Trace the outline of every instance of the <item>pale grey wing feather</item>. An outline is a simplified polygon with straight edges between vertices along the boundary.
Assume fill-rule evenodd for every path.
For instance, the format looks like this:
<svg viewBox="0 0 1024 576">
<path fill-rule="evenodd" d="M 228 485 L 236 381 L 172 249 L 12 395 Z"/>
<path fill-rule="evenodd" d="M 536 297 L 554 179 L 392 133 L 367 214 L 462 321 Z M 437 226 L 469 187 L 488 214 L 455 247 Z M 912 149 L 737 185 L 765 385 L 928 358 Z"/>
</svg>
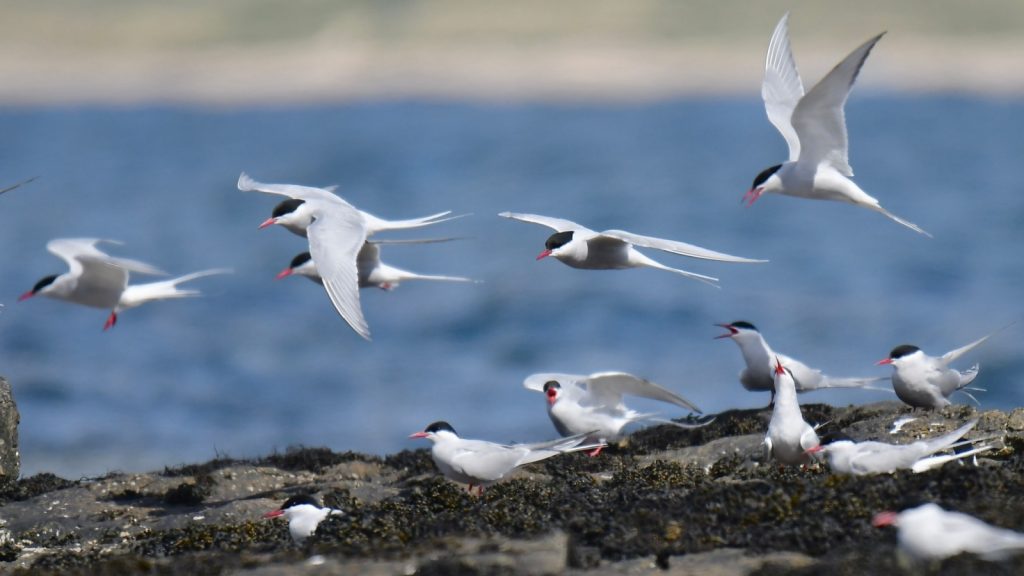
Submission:
<svg viewBox="0 0 1024 576">
<path fill-rule="evenodd" d="M 457 452 L 452 456 L 449 464 L 457 471 L 467 476 L 487 481 L 496 479 L 501 477 L 516 467 L 522 456 L 522 451 L 498 444 L 480 440 L 461 440 Z"/>
<path fill-rule="evenodd" d="M 852 474 L 863 475 L 882 473 L 908 468 L 921 456 L 915 451 L 908 451 L 906 447 L 890 445 L 878 442 L 864 442 L 857 445 L 858 450 L 857 454 L 850 458 L 849 462 Z"/>
<path fill-rule="evenodd" d="M 601 233 L 600 236 L 610 237 L 642 247 L 650 248 L 699 259 L 741 263 L 764 263 L 768 260 L 750 259 L 731 255 L 707 249 L 694 245 L 682 242 L 646 236 L 619 230 L 608 230 Z"/>
<path fill-rule="evenodd" d="M 946 434 L 933 438 L 920 440 L 914 443 L 923 445 L 926 454 L 934 453 L 948 448 L 958 441 L 978 424 L 978 419 L 973 419 L 957 429 Z"/>
<path fill-rule="evenodd" d="M 498 214 L 499 216 L 544 226 L 560 232 L 571 231 L 575 231 L 596 234 L 596 232 L 574 222 L 564 219 L 525 213 L 502 212 Z"/>
<path fill-rule="evenodd" d="M 254 180 L 243 171 L 239 177 L 237 186 L 240 191 L 253 191 L 289 197 L 294 199 L 309 200 L 313 199 L 324 200 L 331 202 L 338 202 L 347 203 L 328 189 L 298 185 L 262 183 Z"/>
<path fill-rule="evenodd" d="M 162 275 L 167 273 L 151 265 L 137 260 L 114 257 L 97 248 L 97 244 L 104 243 L 119 245 L 118 241 L 94 238 L 61 238 L 52 240 L 47 243 L 47 250 L 59 257 L 67 263 L 72 272 L 82 272 L 82 265 L 88 261 L 119 267 L 126 271 L 156 275 Z"/>
<path fill-rule="evenodd" d="M 963 355 L 972 350 L 993 336 L 1016 324 L 1016 320 L 985 336 L 962 347 L 950 351 L 944 354 L 941 358 L 941 360 L 944 365 L 948 365 Z"/>
<path fill-rule="evenodd" d="M 602 403 L 609 406 L 614 406 L 621 404 L 623 395 L 632 395 L 674 404 L 702 414 L 700 409 L 692 403 L 681 396 L 645 379 L 624 372 L 603 372 L 591 375 L 586 381 L 588 390 L 596 397 L 602 399 Z"/>
<path fill-rule="evenodd" d="M 398 245 L 421 244 L 444 243 L 459 240 L 469 239 L 471 237 L 440 237 L 438 238 L 408 239 L 376 239 L 368 242 L 377 245 Z"/>
<path fill-rule="evenodd" d="M 365 339 L 370 340 L 370 332 L 360 306 L 356 257 L 365 240 L 365 229 L 358 213 L 353 209 L 336 205 L 328 206 L 320 205 L 313 222 L 308 229 L 308 237 L 311 256 L 323 280 L 323 285 L 336 310 L 355 332 Z"/>
<path fill-rule="evenodd" d="M 568 383 L 577 382 L 586 378 L 584 375 L 577 375 L 558 373 L 536 373 L 525 378 L 523 382 L 523 386 L 528 389 L 543 392 L 544 384 L 550 381 L 555 381 L 564 386 Z"/>
<path fill-rule="evenodd" d="M 380 250 L 376 242 L 365 241 L 359 251 L 356 258 L 357 269 L 371 270 L 380 264 Z"/>
<path fill-rule="evenodd" d="M 768 118 L 786 140 L 789 150 L 789 161 L 797 161 L 800 155 L 800 140 L 791 120 L 794 110 L 804 94 L 804 88 L 792 54 L 788 32 L 788 11 L 780 20 L 773 32 L 766 57 L 765 70 L 762 88 L 762 97 L 764 101 Z"/>
<path fill-rule="evenodd" d="M 845 121 L 844 106 L 857 75 L 871 50 L 884 33 L 869 40 L 853 51 L 804 96 L 793 111 L 792 122 L 801 143 L 801 160 L 814 165 L 825 163 L 831 166 L 845 176 L 854 176 L 848 161 L 848 139 Z"/>
</svg>

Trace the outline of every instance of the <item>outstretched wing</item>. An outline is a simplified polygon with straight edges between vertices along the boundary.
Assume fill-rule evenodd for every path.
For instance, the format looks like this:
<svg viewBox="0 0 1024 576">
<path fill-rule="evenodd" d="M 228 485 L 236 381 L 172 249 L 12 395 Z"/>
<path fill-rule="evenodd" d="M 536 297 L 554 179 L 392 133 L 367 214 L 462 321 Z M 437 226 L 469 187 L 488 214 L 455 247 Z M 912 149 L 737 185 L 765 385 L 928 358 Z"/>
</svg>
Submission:
<svg viewBox="0 0 1024 576">
<path fill-rule="evenodd" d="M 524 213 L 503 212 L 498 214 L 499 216 L 526 222 L 537 224 L 562 232 L 572 231 L 596 234 L 595 232 L 574 222 L 564 219 Z"/>
<path fill-rule="evenodd" d="M 600 235 L 631 243 L 637 246 L 655 249 L 694 258 L 719 261 L 741 263 L 764 263 L 769 261 L 739 257 L 707 249 L 687 243 L 641 235 L 619 230 L 606 230 Z"/>
<path fill-rule="evenodd" d="M 700 409 L 691 402 L 677 394 L 649 381 L 627 373 L 619 372 L 602 372 L 593 374 L 586 380 L 586 386 L 595 399 L 599 399 L 600 403 L 607 406 L 616 406 L 621 403 L 623 395 L 637 396 L 674 404 L 702 414 Z"/>
<path fill-rule="evenodd" d="M 768 118 L 786 140 L 789 150 L 789 161 L 796 161 L 800 155 L 800 140 L 791 120 L 794 110 L 805 92 L 791 50 L 788 32 L 788 11 L 781 19 L 773 32 L 766 57 L 765 70 L 762 88 L 762 97 L 764 101 Z"/>
<path fill-rule="evenodd" d="M 243 171 L 239 177 L 237 186 L 240 191 L 253 191 L 284 196 L 291 198 L 303 200 L 317 199 L 332 202 L 345 201 L 331 192 L 335 187 L 328 189 L 289 184 L 276 184 L 262 183 L 254 180 Z"/>
</svg>

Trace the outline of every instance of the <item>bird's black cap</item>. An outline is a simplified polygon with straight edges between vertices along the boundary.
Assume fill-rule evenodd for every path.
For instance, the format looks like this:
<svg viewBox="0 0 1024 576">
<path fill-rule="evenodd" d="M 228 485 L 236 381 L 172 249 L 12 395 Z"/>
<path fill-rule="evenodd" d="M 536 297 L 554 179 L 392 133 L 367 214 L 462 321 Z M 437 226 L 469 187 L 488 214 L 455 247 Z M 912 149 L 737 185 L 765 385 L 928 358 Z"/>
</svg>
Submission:
<svg viewBox="0 0 1024 576">
<path fill-rule="evenodd" d="M 747 329 L 757 331 L 759 330 L 752 323 L 745 321 L 735 321 L 729 325 L 735 328 Z"/>
<path fill-rule="evenodd" d="M 543 386 L 543 390 L 546 394 L 551 388 L 557 390 L 561 388 L 560 383 L 554 380 L 551 380 L 546 382 Z"/>
<path fill-rule="evenodd" d="M 778 164 L 765 169 L 758 174 L 754 180 L 751 188 L 753 189 L 758 187 L 761 185 L 776 172 L 781 168 L 782 164 Z"/>
<path fill-rule="evenodd" d="M 281 202 L 275 207 L 272 213 L 272 218 L 277 218 L 295 211 L 298 207 L 304 203 L 304 200 L 298 199 L 289 199 Z"/>
<path fill-rule="evenodd" d="M 550 236 L 545 243 L 545 248 L 549 250 L 554 250 L 568 243 L 572 240 L 574 232 L 572 231 L 565 231 L 563 232 L 558 232 Z"/>
<path fill-rule="evenodd" d="M 319 508 L 320 506 L 316 499 L 307 494 L 301 494 L 289 498 L 281 505 L 280 509 L 285 510 L 292 507 L 307 504 Z"/>
<path fill-rule="evenodd" d="M 444 421 L 437 421 L 427 426 L 424 431 L 428 433 L 436 433 L 442 431 L 447 431 L 452 433 L 457 434 L 454 429 L 451 425 Z"/>
<path fill-rule="evenodd" d="M 920 348 L 916 346 L 908 344 L 904 344 L 896 347 L 891 350 L 889 357 L 891 359 L 897 359 L 914 353 L 920 350 Z"/>
<path fill-rule="evenodd" d="M 58 276 L 56 275 L 50 275 L 43 278 L 36 283 L 30 292 L 33 294 L 37 293 L 41 290 L 55 281 Z"/>
<path fill-rule="evenodd" d="M 302 265 L 311 260 L 311 254 L 307 251 L 308 252 L 303 252 L 295 256 L 292 260 L 290 264 L 290 268 L 296 268 Z"/>
</svg>

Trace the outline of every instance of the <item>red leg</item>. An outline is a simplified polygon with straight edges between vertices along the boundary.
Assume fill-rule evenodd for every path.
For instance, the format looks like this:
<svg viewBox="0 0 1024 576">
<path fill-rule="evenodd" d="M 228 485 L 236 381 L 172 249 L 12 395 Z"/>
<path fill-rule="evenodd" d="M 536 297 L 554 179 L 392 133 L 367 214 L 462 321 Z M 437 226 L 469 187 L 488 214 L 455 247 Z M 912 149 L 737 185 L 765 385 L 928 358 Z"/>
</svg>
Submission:
<svg viewBox="0 0 1024 576">
<path fill-rule="evenodd" d="M 115 325 L 117 321 L 117 313 L 112 311 L 105 324 L 103 330 L 105 331 L 109 329 Z"/>
<path fill-rule="evenodd" d="M 591 451 L 586 454 L 591 457 L 597 457 L 601 452 L 604 446 L 598 446 L 598 447 Z"/>
</svg>

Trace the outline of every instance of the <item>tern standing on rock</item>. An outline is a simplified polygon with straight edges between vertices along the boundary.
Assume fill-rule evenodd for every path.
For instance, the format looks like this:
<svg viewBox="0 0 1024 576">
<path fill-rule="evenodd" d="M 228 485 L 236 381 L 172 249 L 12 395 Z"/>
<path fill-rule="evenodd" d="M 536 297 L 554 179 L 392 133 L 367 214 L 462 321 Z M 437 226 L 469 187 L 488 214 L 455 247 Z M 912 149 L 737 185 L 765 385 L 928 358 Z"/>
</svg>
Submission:
<svg viewBox="0 0 1024 576">
<path fill-rule="evenodd" d="M 282 516 L 287 520 L 290 534 L 295 544 L 301 544 L 314 533 L 320 522 L 331 515 L 342 515 L 343 511 L 320 506 L 312 496 L 306 495 L 299 495 L 288 498 L 278 509 L 265 513 L 263 518 L 273 518 Z"/>
<path fill-rule="evenodd" d="M 784 464 L 801 465 L 810 462 L 809 450 L 821 444 L 814 428 L 803 419 L 792 374 L 778 359 L 776 363 L 774 386 L 776 393 L 772 416 L 764 442 L 766 455 Z"/>
<path fill-rule="evenodd" d="M 481 440 L 462 439 L 447 422 L 439 421 L 431 424 L 420 432 L 413 433 L 409 438 L 428 438 L 433 444 L 431 450 L 433 460 L 444 476 L 457 482 L 468 484 L 471 491 L 475 485 L 482 494 L 483 488 L 506 477 L 519 467 L 565 453 L 595 449 L 605 445 L 601 443 L 584 443 L 590 434 L 585 433 L 549 442 L 505 445 Z"/>
<path fill-rule="evenodd" d="M 995 527 L 964 513 L 947 511 L 932 502 L 897 513 L 889 511 L 876 514 L 872 522 L 875 527 L 896 526 L 899 550 L 915 561 L 929 561 L 940 560 L 966 552 L 976 555 L 985 560 L 996 561 L 1005 559 L 1024 550 L 1024 534 L 1003 528 Z"/>
<path fill-rule="evenodd" d="M 758 174 L 744 198 L 752 205 L 763 193 L 775 193 L 812 199 L 840 201 L 871 209 L 923 235 L 931 236 L 915 224 L 891 213 L 850 179 L 854 175 L 848 160 L 848 141 L 844 112 L 844 107 L 853 84 L 869 53 L 884 33 L 872 38 L 853 51 L 806 94 L 790 48 L 787 12 L 778 23 L 772 36 L 767 54 L 762 92 L 768 118 L 786 140 L 789 150 L 788 162 L 767 168 Z"/>
<path fill-rule="evenodd" d="M 525 388 L 544 393 L 547 399 L 547 411 L 556 429 L 564 436 L 590 433 L 588 440 L 613 443 L 622 437 L 624 427 L 635 422 L 647 421 L 676 426 L 682 428 L 696 428 L 711 423 L 685 424 L 661 418 L 655 413 L 641 413 L 625 406 L 622 396 L 627 395 L 642 397 L 669 403 L 699 413 L 700 409 L 684 398 L 654 383 L 627 373 L 617 372 L 600 372 L 588 376 L 556 373 L 541 373 L 528 376 L 523 383 Z M 600 449 L 591 454 L 596 455 Z"/>
</svg>

